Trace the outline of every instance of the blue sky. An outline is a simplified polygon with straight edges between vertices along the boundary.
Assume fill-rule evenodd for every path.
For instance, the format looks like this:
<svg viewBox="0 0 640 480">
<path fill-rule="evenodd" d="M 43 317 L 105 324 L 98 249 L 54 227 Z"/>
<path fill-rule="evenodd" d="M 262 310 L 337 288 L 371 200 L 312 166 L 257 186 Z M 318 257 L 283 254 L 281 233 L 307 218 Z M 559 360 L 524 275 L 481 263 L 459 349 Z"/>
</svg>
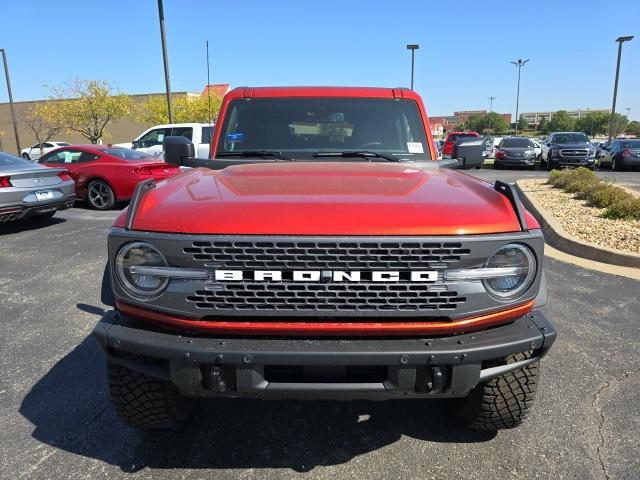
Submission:
<svg viewBox="0 0 640 480">
<path fill-rule="evenodd" d="M 523 70 L 520 111 L 610 107 L 616 60 L 616 38 L 621 35 L 637 35 L 624 49 L 617 111 L 631 107 L 630 118 L 640 119 L 640 0 L 597 1 L 460 1 L 452 2 L 352 0 L 292 1 L 246 1 L 164 0 L 172 86 L 173 91 L 200 91 L 206 82 L 205 39 L 210 41 L 213 81 L 240 85 L 342 85 L 409 86 L 410 56 L 404 45 L 418 42 L 421 47 L 416 56 L 415 89 L 424 97 L 430 115 L 447 114 L 455 110 L 488 108 L 487 96 L 498 96 L 493 109 L 503 112 L 515 112 L 516 68 L 508 62 L 520 58 L 532 59 Z M 56 85 L 74 78 L 98 78 L 112 80 L 127 93 L 163 92 L 164 86 L 156 0 L 63 1 L 27 0 L 19 2 L 0 1 L 0 47 L 7 50 L 15 100 L 39 99 L 47 95 L 46 85 Z M 8 101 L 3 81 L 0 85 L 0 102 Z"/>
</svg>

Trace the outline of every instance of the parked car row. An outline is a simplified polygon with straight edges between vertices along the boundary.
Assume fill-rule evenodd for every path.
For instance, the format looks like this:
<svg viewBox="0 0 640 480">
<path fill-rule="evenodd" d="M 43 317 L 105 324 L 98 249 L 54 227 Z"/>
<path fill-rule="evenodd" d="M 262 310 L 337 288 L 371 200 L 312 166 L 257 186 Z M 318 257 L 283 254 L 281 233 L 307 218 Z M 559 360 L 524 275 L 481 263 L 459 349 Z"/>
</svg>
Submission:
<svg viewBox="0 0 640 480">
<path fill-rule="evenodd" d="M 31 217 L 51 217 L 58 210 L 70 208 L 76 199 L 85 200 L 92 209 L 107 210 L 113 208 L 117 202 L 130 200 L 136 185 L 140 182 L 149 179 L 161 181 L 180 173 L 180 168 L 142 152 L 126 148 L 95 145 L 65 145 L 45 154 L 34 163 L 9 154 L 0 152 L 0 222 Z"/>
<path fill-rule="evenodd" d="M 596 153 L 596 166 L 600 168 L 607 166 L 613 170 L 621 170 L 627 168 L 640 168 L 640 139 L 617 139 L 610 142 L 608 142 L 600 146 Z"/>
</svg>

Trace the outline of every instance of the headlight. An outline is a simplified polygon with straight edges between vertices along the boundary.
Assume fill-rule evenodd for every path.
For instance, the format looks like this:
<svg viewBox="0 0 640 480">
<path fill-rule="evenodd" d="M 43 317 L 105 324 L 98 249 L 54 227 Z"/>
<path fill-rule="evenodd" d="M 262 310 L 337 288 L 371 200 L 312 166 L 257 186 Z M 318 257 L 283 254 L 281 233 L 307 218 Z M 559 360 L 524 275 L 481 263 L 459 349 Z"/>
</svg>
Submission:
<svg viewBox="0 0 640 480">
<path fill-rule="evenodd" d="M 525 155 L 530 156 L 535 154 L 536 153 L 532 150 L 528 150 L 524 152 Z"/>
<path fill-rule="evenodd" d="M 138 297 L 148 298 L 157 295 L 165 289 L 169 281 L 168 278 L 164 277 L 136 273 L 136 267 L 165 267 L 168 265 L 166 260 L 162 254 L 154 247 L 149 244 L 142 242 L 134 242 L 125 245 L 118 251 L 115 261 L 115 266 L 116 276 L 121 285 L 134 297 Z"/>
<path fill-rule="evenodd" d="M 488 260 L 485 265 L 486 268 L 509 268 L 513 269 L 513 275 L 503 276 L 485 279 L 483 283 L 488 292 L 497 298 L 504 299 L 515 297 L 527 290 L 531 286 L 536 274 L 537 264 L 533 253 L 525 246 L 518 244 L 508 244 L 497 250 Z"/>
</svg>

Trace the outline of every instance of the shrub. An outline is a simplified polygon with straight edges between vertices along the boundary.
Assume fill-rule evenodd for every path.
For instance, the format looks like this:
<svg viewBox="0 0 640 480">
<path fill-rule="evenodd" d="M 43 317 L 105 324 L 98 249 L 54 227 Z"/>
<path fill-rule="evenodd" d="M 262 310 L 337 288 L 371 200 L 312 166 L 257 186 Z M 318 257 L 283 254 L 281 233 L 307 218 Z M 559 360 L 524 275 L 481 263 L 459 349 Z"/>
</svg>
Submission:
<svg viewBox="0 0 640 480">
<path fill-rule="evenodd" d="M 606 209 L 602 216 L 613 219 L 640 219 L 640 198 L 633 195 L 625 190 L 606 181 L 599 180 L 593 171 L 582 167 L 576 170 L 551 171 L 547 183 L 566 192 L 575 194 L 579 198 L 585 199 L 589 205 Z"/>
<path fill-rule="evenodd" d="M 619 219 L 640 219 L 640 198 L 628 196 L 632 198 L 623 199 L 618 199 L 607 208 L 603 215 L 604 218 Z"/>
<path fill-rule="evenodd" d="M 624 202 L 630 195 L 623 189 L 604 182 L 600 182 L 584 192 L 580 196 L 586 200 L 589 204 L 599 208 L 605 208 L 614 203 Z"/>
</svg>

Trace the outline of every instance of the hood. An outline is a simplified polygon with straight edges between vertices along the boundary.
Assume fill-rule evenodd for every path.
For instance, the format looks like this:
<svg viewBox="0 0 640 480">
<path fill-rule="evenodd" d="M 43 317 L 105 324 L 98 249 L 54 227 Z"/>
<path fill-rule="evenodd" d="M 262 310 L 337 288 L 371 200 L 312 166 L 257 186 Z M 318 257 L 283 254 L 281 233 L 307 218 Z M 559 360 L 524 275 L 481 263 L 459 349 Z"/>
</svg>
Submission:
<svg viewBox="0 0 640 480">
<path fill-rule="evenodd" d="M 134 219 L 133 229 L 149 231 L 204 234 L 345 235 L 448 235 L 510 232 L 520 230 L 517 218 L 507 198 L 495 191 L 492 185 L 461 173 L 446 169 L 424 170 L 412 165 L 380 163 L 301 163 L 277 163 L 239 165 L 219 170 L 195 169 L 162 182 L 147 192 L 140 203 Z"/>
</svg>

